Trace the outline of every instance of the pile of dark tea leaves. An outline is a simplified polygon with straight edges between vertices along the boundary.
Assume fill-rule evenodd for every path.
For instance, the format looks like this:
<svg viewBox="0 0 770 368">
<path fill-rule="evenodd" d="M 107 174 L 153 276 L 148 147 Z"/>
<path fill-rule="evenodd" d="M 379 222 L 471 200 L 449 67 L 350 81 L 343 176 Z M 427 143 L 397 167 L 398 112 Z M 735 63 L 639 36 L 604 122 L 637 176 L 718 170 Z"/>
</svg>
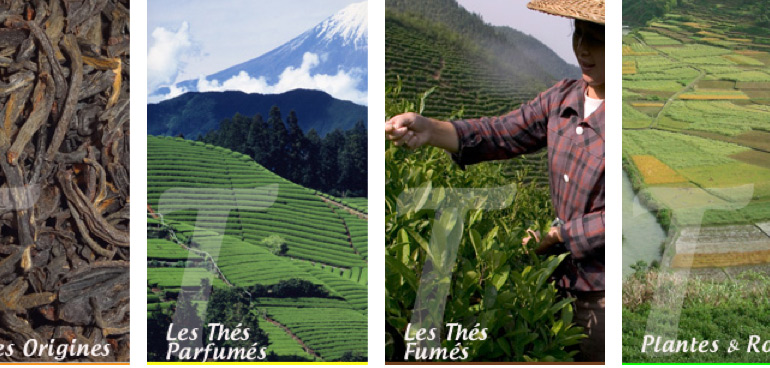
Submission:
<svg viewBox="0 0 770 368">
<path fill-rule="evenodd" d="M 12 354 L 0 354 L 0 361 L 49 361 L 93 362 L 129 361 L 129 193 L 129 66 L 129 0 L 0 0 L 0 346 L 13 346 Z M 85 353 L 77 346 L 103 346 L 98 354 Z M 65 353 L 50 354 L 63 346 L 75 347 Z M 25 345 L 39 347 L 31 354 L 25 355 Z"/>
</svg>

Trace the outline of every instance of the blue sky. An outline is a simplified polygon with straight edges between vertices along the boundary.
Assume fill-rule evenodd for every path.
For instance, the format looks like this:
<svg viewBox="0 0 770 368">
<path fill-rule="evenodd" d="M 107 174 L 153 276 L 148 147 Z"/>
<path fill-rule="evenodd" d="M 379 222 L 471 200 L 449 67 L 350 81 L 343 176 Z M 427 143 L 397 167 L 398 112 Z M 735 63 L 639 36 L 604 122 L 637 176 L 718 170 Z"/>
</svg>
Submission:
<svg viewBox="0 0 770 368">
<path fill-rule="evenodd" d="M 322 1 L 308 0 L 222 0 L 218 1 L 186 0 L 156 0 L 148 2 L 148 90 L 153 90 L 159 86 L 207 75 L 256 57 L 281 45 L 313 27 L 346 6 L 362 0 L 326 0 Z"/>
<path fill-rule="evenodd" d="M 568 63 L 577 65 L 571 46 L 572 25 L 570 19 L 546 14 L 526 8 L 527 0 L 458 0 L 459 4 L 471 12 L 480 14 L 485 22 L 499 26 L 508 26 L 533 36 L 553 50 Z"/>
<path fill-rule="evenodd" d="M 283 44 L 309 29 L 348 5 L 362 0 L 231 0 L 213 1 L 191 0 L 153 0 L 148 5 L 148 92 L 183 80 L 197 79 L 259 56 Z M 527 0 L 457 0 L 460 4 L 470 11 L 481 15 L 486 22 L 496 25 L 506 25 L 534 36 L 551 48 L 569 63 L 576 64 L 571 49 L 571 25 L 570 20 L 533 11 L 526 8 Z"/>
</svg>

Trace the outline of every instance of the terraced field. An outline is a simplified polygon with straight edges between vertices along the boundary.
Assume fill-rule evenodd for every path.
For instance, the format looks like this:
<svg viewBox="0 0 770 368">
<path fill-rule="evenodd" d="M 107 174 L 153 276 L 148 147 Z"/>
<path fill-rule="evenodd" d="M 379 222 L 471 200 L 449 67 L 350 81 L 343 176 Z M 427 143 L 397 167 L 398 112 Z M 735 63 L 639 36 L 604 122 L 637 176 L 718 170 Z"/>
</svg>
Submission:
<svg viewBox="0 0 770 368">
<path fill-rule="evenodd" d="M 305 279 L 317 284 L 322 284 L 300 268 L 289 258 L 275 255 L 269 250 L 261 246 L 226 235 L 221 239 L 221 243 L 214 237 L 198 240 L 193 239 L 193 246 L 211 254 L 220 271 L 229 282 L 237 286 L 247 286 L 256 284 L 271 285 L 294 278 Z"/>
<path fill-rule="evenodd" d="M 256 163 L 247 156 L 221 148 L 181 139 L 150 136 L 148 140 L 148 204 L 167 219 L 193 225 L 202 229 L 221 229 L 224 225 L 224 234 L 247 242 L 256 243 L 270 235 L 278 235 L 286 241 L 288 247 L 287 256 L 343 267 L 366 266 L 365 259 L 357 254 L 348 237 L 344 220 L 319 198 L 316 192 L 287 181 L 273 174 Z M 276 184 L 277 191 L 252 189 Z M 158 205 L 163 194 L 163 204 Z"/>
<path fill-rule="evenodd" d="M 181 287 L 196 287 L 200 285 L 201 280 L 206 279 L 216 286 L 222 286 L 225 284 L 219 280 L 213 272 L 203 268 L 181 267 L 177 268 L 165 267 L 161 268 L 152 268 L 148 269 L 148 285 L 152 287 L 156 287 L 162 290 L 169 290 L 167 289 L 177 290 Z"/>
<path fill-rule="evenodd" d="M 394 89 L 400 87 L 397 97 L 416 102 L 427 91 L 433 91 L 425 101 L 423 115 L 439 119 L 470 118 L 501 115 L 515 109 L 522 103 L 529 101 L 550 86 L 531 80 L 508 69 L 508 65 L 502 66 L 486 61 L 484 52 L 471 48 L 467 44 L 439 32 L 434 32 L 420 25 L 421 20 L 416 22 L 389 12 L 386 16 L 386 62 L 386 87 Z M 546 151 L 542 150 L 538 153 L 522 156 L 506 162 L 506 174 L 525 169 L 529 173 L 524 182 L 536 182 L 539 187 L 548 187 Z"/>
<path fill-rule="evenodd" d="M 368 214 L 368 198 L 364 197 L 351 197 L 341 198 L 337 197 L 324 193 L 319 192 L 318 194 L 324 198 L 328 199 L 351 209 L 355 211 L 360 212 L 364 214 Z"/>
<path fill-rule="evenodd" d="M 153 311 L 174 309 L 176 302 L 176 298 L 183 289 L 193 290 L 199 287 L 204 280 L 210 284 L 219 287 L 224 287 L 225 283 L 220 279 L 216 273 L 207 268 L 206 260 L 200 254 L 186 249 L 181 245 L 168 238 L 169 228 L 159 219 L 148 215 L 147 264 L 147 300 L 148 318 Z"/>
<path fill-rule="evenodd" d="M 764 356 L 728 349 L 721 342 L 746 340 L 745 334 L 763 330 L 770 263 L 770 107 L 770 46 L 767 29 L 760 18 L 767 3 L 710 0 L 672 2 L 667 14 L 638 29 L 631 30 L 623 39 L 623 154 L 624 168 L 637 195 L 624 196 L 624 232 L 624 265 L 634 265 L 623 281 L 623 361 L 627 364 L 755 364 L 765 360 Z M 682 351 L 660 354 L 640 349 L 644 335 L 662 336 L 666 339 L 685 339 L 696 336 L 702 341 L 720 341 L 719 349 L 709 352 Z M 624 20 L 640 24 L 650 19 L 650 2 L 625 2 Z M 662 229 L 649 225 L 646 233 L 638 231 L 644 217 L 662 225 Z M 639 210 L 639 202 L 644 203 L 653 215 Z M 651 240 L 659 230 L 669 233 Z M 646 215 L 634 217 L 631 212 Z"/>
<path fill-rule="evenodd" d="M 368 259 L 368 222 L 356 216 L 340 210 L 335 210 L 341 218 L 345 221 L 348 233 L 350 233 L 351 241 L 357 253 L 365 259 Z"/>
<path fill-rule="evenodd" d="M 326 292 L 325 297 L 290 297 L 282 296 L 249 298 L 252 310 L 263 318 L 260 325 L 268 334 L 270 359 L 278 361 L 331 361 L 340 359 L 347 353 L 365 357 L 367 352 L 367 262 L 368 256 L 366 198 L 338 199 L 291 183 L 269 172 L 246 156 L 216 147 L 176 138 L 148 137 L 148 306 L 148 310 L 173 310 L 178 293 L 195 293 L 203 278 L 216 288 L 263 286 L 269 288 L 295 279 L 310 282 Z M 195 300 L 200 317 L 205 318 L 206 302 Z M 322 198 L 332 199 L 334 203 L 325 202 Z M 301 313 L 284 313 L 299 309 Z"/>
<path fill-rule="evenodd" d="M 309 308 L 273 307 L 267 309 L 268 318 L 279 321 L 309 346 L 318 354 L 326 360 L 338 360 L 347 352 L 356 353 L 366 355 L 368 347 L 367 330 L 368 322 L 365 316 L 357 312 L 348 309 L 334 308 Z"/>
<path fill-rule="evenodd" d="M 368 198 L 362 197 L 350 197 L 342 199 L 342 203 L 353 208 L 363 212 L 368 213 Z"/>
<path fill-rule="evenodd" d="M 260 327 L 268 334 L 269 342 L 269 346 L 267 351 L 267 355 L 274 354 L 281 357 L 291 357 L 296 359 L 289 359 L 295 361 L 301 361 L 305 360 L 312 361 L 316 359 L 312 354 L 310 354 L 296 341 L 281 328 L 273 324 L 266 320 L 262 320 L 265 322 L 260 324 Z"/>
<path fill-rule="evenodd" d="M 187 251 L 174 242 L 164 239 L 148 239 L 148 243 L 147 256 L 148 260 L 153 260 L 169 262 L 184 261 L 201 261 L 203 258 L 195 253 Z"/>
<path fill-rule="evenodd" d="M 341 270 L 331 267 L 322 266 L 318 264 L 312 265 L 305 263 L 303 265 L 306 271 L 324 283 L 328 289 L 345 299 L 355 310 L 368 311 L 368 293 L 367 288 L 368 276 L 366 268 L 362 269 Z"/>
<path fill-rule="evenodd" d="M 713 256 L 713 247 L 688 248 L 678 244 L 689 241 L 683 236 L 673 242 L 678 255 L 673 265 L 691 264 L 695 267 L 720 267 L 726 265 L 756 264 L 763 256 L 733 257 L 736 250 L 729 246 L 730 239 L 719 236 L 719 229 L 729 229 L 728 225 L 748 225 L 754 228 L 752 241 L 762 243 L 770 252 L 770 237 L 757 229 L 759 224 L 770 220 L 770 148 L 767 144 L 770 130 L 770 47 L 757 35 L 745 33 L 740 23 L 724 14 L 736 14 L 726 4 L 720 14 L 712 13 L 712 9 L 687 8 L 679 13 L 669 14 L 645 28 L 636 30 L 624 37 L 623 55 L 623 148 L 625 165 L 637 189 L 643 190 L 653 205 L 672 210 L 671 222 L 672 230 L 687 229 L 695 225 L 708 227 L 708 234 L 721 241 L 729 251 L 720 256 Z"/>
<path fill-rule="evenodd" d="M 433 87 L 437 87 L 433 97 L 426 106 L 424 114 L 434 117 L 448 118 L 462 106 L 466 117 L 482 116 L 486 114 L 500 114 L 510 111 L 521 103 L 530 100 L 536 93 L 548 87 L 531 81 L 529 85 L 522 85 L 520 77 L 504 73 L 496 66 L 487 64 L 482 57 L 471 58 L 467 56 L 474 53 L 455 41 L 436 35 L 427 35 L 424 29 L 415 28 L 414 24 L 396 17 L 386 17 L 386 84 L 396 86 L 398 78 L 402 79 L 402 97 L 416 97 Z"/>
</svg>

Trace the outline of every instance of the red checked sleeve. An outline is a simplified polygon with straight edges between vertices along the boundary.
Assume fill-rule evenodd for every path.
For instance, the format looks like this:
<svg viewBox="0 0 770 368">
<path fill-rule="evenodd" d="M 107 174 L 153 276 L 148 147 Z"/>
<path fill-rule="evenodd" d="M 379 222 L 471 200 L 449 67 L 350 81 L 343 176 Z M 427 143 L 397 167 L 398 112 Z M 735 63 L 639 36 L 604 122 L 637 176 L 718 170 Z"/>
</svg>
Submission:
<svg viewBox="0 0 770 368">
<path fill-rule="evenodd" d="M 575 259 L 581 259 L 592 254 L 594 250 L 604 248 L 605 244 L 605 210 L 600 210 L 602 211 L 587 213 L 581 216 L 565 222 L 561 227 L 561 235 L 564 240 L 565 245 Z"/>
<path fill-rule="evenodd" d="M 533 152 L 545 147 L 547 143 L 548 103 L 561 85 L 557 85 L 542 93 L 538 97 L 504 116 L 454 121 L 451 122 L 458 133 L 458 152 L 452 155 L 453 159 L 462 166 L 483 161 L 507 159 L 517 155 Z"/>
</svg>

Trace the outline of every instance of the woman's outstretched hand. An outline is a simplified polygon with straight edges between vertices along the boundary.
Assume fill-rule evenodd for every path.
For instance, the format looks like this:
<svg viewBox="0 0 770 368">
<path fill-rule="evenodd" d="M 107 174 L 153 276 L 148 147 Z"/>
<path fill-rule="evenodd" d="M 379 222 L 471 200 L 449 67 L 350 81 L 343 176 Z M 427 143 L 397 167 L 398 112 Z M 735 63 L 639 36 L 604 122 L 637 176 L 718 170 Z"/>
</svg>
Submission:
<svg viewBox="0 0 770 368">
<path fill-rule="evenodd" d="M 406 113 L 394 117 L 385 123 L 385 133 L 387 139 L 393 141 L 394 145 L 399 146 L 404 146 L 411 149 L 415 149 L 427 144 L 444 149 L 451 152 L 457 152 L 458 148 L 457 133 L 454 127 L 451 123 L 428 118 L 415 113 Z"/>
<path fill-rule="evenodd" d="M 415 113 L 406 113 L 394 117 L 385 123 L 385 133 L 387 139 L 393 141 L 394 145 L 399 146 L 403 145 L 408 148 L 413 149 L 418 148 L 429 142 L 431 134 L 431 121 L 427 118 Z"/>
</svg>

